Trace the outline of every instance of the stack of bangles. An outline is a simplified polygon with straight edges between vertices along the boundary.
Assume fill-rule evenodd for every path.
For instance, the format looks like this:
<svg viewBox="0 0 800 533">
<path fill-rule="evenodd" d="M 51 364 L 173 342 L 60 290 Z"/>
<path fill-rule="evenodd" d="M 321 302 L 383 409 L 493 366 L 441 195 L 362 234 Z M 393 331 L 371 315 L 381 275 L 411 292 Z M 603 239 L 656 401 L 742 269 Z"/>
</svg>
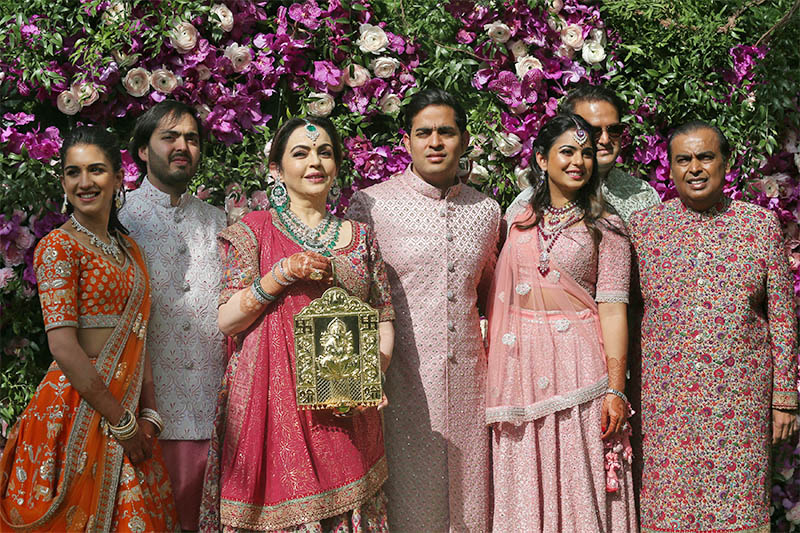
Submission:
<svg viewBox="0 0 800 533">
<path fill-rule="evenodd" d="M 292 277 L 284 268 L 282 263 L 284 259 L 279 259 L 272 267 L 270 271 L 270 275 L 275 282 L 284 287 L 288 287 L 293 283 L 297 281 L 297 278 Z M 262 305 L 270 303 L 276 300 L 276 296 L 269 293 L 264 290 L 261 284 L 261 278 L 257 278 L 251 286 L 251 292 L 257 301 Z M 276 268 L 283 279 L 276 275 Z"/>
<path fill-rule="evenodd" d="M 629 403 L 626 395 L 622 392 L 613 388 L 608 388 L 606 391 L 606 395 L 611 394 L 616 396 L 620 398 L 626 405 Z"/>
<path fill-rule="evenodd" d="M 116 426 L 107 421 L 107 426 L 110 433 L 117 441 L 123 441 L 131 439 L 138 432 L 138 426 L 136 418 L 129 409 L 125 409 L 125 412 L 119 422 Z"/>
<path fill-rule="evenodd" d="M 155 426 L 156 430 L 156 436 L 160 435 L 163 430 L 164 426 L 163 421 L 159 414 L 156 410 L 149 408 L 140 409 L 139 418 L 146 420 L 150 422 Z"/>
</svg>

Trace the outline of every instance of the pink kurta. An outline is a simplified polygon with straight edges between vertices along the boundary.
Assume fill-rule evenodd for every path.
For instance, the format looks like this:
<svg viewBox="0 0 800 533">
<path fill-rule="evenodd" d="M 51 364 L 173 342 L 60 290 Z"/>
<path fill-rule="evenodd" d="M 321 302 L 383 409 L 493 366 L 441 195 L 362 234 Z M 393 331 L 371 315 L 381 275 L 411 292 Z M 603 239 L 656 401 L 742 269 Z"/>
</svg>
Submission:
<svg viewBox="0 0 800 533">
<path fill-rule="evenodd" d="M 478 298 L 486 295 L 495 264 L 500 221 L 499 204 L 466 185 L 458 184 L 448 189 L 443 198 L 440 190 L 428 184 L 409 169 L 388 181 L 355 193 L 347 216 L 372 224 L 387 266 L 396 313 L 394 354 L 387 374 L 386 391 L 390 402 L 385 419 L 386 448 L 390 474 L 384 488 L 389 500 L 389 524 L 393 532 L 424 532 L 465 531 L 480 533 L 489 530 L 490 492 L 489 431 L 484 422 L 485 354 L 479 325 Z"/>
</svg>

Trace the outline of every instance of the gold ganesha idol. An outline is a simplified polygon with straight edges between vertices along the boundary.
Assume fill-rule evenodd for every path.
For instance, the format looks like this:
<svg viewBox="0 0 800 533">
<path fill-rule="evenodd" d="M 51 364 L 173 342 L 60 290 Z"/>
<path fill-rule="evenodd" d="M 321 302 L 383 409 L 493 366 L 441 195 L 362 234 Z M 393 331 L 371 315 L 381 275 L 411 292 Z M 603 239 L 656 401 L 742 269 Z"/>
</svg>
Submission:
<svg viewBox="0 0 800 533">
<path fill-rule="evenodd" d="M 350 407 L 379 405 L 382 397 L 378 328 L 378 311 L 339 287 L 331 287 L 319 298 L 314 300 L 294 317 L 294 332 L 296 367 L 296 393 L 298 409 L 319 409 L 328 408 L 344 410 Z"/>
</svg>

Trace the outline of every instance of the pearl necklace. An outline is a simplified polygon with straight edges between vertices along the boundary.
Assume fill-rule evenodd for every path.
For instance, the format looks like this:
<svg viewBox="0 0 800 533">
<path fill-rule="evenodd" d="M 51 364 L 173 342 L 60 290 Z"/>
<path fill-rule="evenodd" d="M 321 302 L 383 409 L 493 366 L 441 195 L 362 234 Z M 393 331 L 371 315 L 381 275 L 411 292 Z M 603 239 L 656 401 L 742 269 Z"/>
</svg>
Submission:
<svg viewBox="0 0 800 533">
<path fill-rule="evenodd" d="M 91 244 L 100 249 L 104 253 L 113 257 L 118 264 L 122 259 L 122 252 L 116 240 L 108 233 L 106 235 L 110 242 L 108 243 L 103 242 L 98 236 L 79 222 L 73 214 L 70 217 L 71 222 L 76 231 L 83 233 L 90 237 Z"/>
</svg>

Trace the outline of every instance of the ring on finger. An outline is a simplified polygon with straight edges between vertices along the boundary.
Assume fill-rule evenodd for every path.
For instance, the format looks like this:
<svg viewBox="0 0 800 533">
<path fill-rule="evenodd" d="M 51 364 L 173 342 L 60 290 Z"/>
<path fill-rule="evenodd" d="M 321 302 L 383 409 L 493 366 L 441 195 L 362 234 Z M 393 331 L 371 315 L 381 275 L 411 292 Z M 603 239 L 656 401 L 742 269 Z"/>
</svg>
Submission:
<svg viewBox="0 0 800 533">
<path fill-rule="evenodd" d="M 322 271 L 315 269 L 314 269 L 309 276 L 311 280 L 317 281 L 321 280 L 323 277 Z"/>
</svg>

